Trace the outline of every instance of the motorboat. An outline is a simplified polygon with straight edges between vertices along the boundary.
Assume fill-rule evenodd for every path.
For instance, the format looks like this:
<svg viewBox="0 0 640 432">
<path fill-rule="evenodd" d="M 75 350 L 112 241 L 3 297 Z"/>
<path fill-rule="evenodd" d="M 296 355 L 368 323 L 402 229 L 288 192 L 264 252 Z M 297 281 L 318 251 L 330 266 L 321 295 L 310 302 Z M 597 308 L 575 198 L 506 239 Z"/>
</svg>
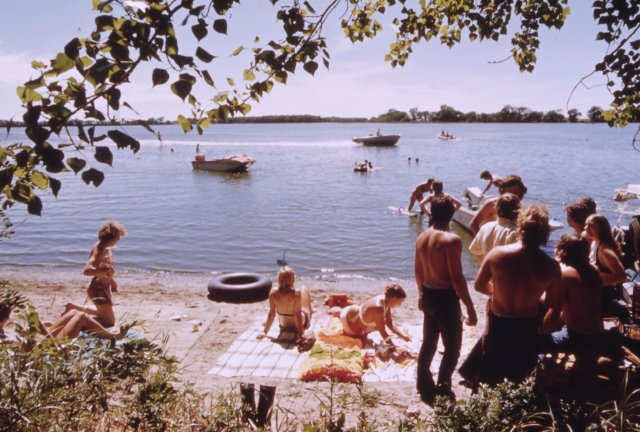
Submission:
<svg viewBox="0 0 640 432">
<path fill-rule="evenodd" d="M 400 135 L 376 135 L 370 134 L 372 135 L 356 137 L 352 138 L 353 141 L 364 145 L 375 146 L 392 146 L 396 144 L 400 138 Z"/>
<path fill-rule="evenodd" d="M 437 137 L 438 139 L 443 140 L 453 140 L 457 138 L 453 135 L 447 135 L 439 134 Z"/>
<path fill-rule="evenodd" d="M 468 206 L 462 206 L 456 210 L 453 216 L 453 221 L 470 233 L 473 234 L 473 233 L 470 227 L 470 223 L 480 207 L 488 198 L 484 196 L 479 187 L 470 187 L 465 189 L 462 195 Z M 564 227 L 564 224 L 554 219 L 550 219 L 549 224 L 552 232 L 553 231 Z"/>
<path fill-rule="evenodd" d="M 197 154 L 194 161 L 192 163 L 193 170 L 216 172 L 226 172 L 231 173 L 246 172 L 251 165 L 255 163 L 255 159 L 252 158 L 245 154 L 239 155 L 233 155 L 219 159 L 207 160 L 203 154 Z"/>
</svg>

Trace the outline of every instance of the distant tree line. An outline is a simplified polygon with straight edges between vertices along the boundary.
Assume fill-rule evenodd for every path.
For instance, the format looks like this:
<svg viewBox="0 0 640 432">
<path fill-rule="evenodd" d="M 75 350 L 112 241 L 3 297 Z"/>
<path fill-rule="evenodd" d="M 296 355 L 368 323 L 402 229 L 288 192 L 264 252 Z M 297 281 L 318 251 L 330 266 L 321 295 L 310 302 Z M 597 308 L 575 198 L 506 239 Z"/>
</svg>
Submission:
<svg viewBox="0 0 640 432">
<path fill-rule="evenodd" d="M 571 123 L 603 123 L 607 121 L 601 107 L 595 106 L 591 107 L 584 118 L 578 109 L 570 109 L 566 116 L 560 109 L 545 112 L 541 111 L 536 111 L 526 107 L 516 107 L 509 105 L 504 106 L 501 110 L 495 113 L 478 113 L 474 111 L 463 113 L 448 105 L 442 105 L 438 111 L 421 111 L 417 108 L 411 108 L 408 112 L 391 109 L 386 113 L 369 119 L 360 117 L 326 117 L 311 115 L 277 115 L 242 117 L 231 117 L 219 123 L 321 123 L 394 122 L 423 122 L 428 123 L 435 122 L 450 123 L 455 122 L 478 123 Z M 91 121 L 71 120 L 68 125 L 102 125 L 106 126 L 119 125 L 172 125 L 178 122 L 167 120 L 163 117 L 151 118 L 145 120 L 115 120 Z M 19 127 L 24 126 L 23 122 L 11 120 L 0 120 L 0 127 Z M 640 117 L 631 121 L 640 121 Z"/>
</svg>

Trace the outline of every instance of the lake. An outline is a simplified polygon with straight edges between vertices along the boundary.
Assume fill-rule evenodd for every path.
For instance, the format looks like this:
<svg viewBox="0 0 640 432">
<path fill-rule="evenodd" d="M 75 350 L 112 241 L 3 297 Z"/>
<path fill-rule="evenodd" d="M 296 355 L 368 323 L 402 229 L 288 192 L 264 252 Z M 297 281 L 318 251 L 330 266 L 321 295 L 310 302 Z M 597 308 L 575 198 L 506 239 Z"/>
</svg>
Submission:
<svg viewBox="0 0 640 432">
<path fill-rule="evenodd" d="M 43 196 L 43 217 L 27 216 L 25 207 L 17 205 L 9 213 L 17 227 L 15 236 L 0 243 L 0 267 L 47 267 L 80 272 L 97 237 L 97 229 L 106 220 L 117 220 L 127 228 L 127 234 L 116 247 L 115 258 L 119 270 L 153 272 L 215 273 L 233 271 L 248 271 L 273 274 L 277 271 L 276 260 L 284 257 L 300 275 L 328 278 L 412 278 L 415 239 L 427 225 L 389 210 L 387 206 L 406 207 L 413 187 L 430 176 L 444 180 L 445 191 L 457 196 L 468 186 L 485 186 L 478 174 L 486 168 L 499 175 L 520 174 L 529 190 L 524 203 L 541 202 L 548 206 L 552 217 L 565 223 L 564 205 L 586 194 L 596 199 L 599 209 L 615 224 L 622 206 L 612 200 L 614 190 L 640 181 L 640 154 L 630 145 L 637 126 L 614 130 L 602 124 L 270 124 L 214 125 L 201 136 L 183 133 L 179 126 L 158 126 L 163 142 L 142 128 L 128 126 L 127 131 L 143 143 L 139 153 L 114 149 L 113 168 L 93 161 L 88 164 L 104 171 L 107 178 L 99 188 L 88 186 L 70 172 L 58 177 L 64 182 L 58 198 Z M 190 165 L 197 142 L 208 159 L 243 152 L 258 160 L 246 175 L 193 172 Z M 351 137 L 375 132 L 378 128 L 385 134 L 401 134 L 399 144 L 391 148 L 365 147 L 351 142 Z M 366 174 L 353 172 L 354 161 L 372 160 L 375 170 Z M 463 263 L 466 278 L 474 278 L 477 265 L 464 252 Z M 13 129 L 0 144 L 26 141 L 22 129 Z M 443 128 L 460 138 L 450 142 L 435 138 Z M 638 199 L 627 204 L 626 212 L 640 212 Z M 471 236 L 453 226 L 467 246 Z M 553 241 L 567 229 L 553 233 Z"/>
</svg>

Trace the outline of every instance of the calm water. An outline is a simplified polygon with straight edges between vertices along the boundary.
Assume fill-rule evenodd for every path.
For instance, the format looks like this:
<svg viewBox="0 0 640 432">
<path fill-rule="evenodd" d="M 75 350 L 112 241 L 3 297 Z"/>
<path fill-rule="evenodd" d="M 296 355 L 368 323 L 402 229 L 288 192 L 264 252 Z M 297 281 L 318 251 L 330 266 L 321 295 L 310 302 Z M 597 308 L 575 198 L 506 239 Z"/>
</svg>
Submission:
<svg viewBox="0 0 640 432">
<path fill-rule="evenodd" d="M 0 266 L 48 266 L 80 272 L 102 222 L 113 218 L 126 226 L 127 233 L 116 249 L 116 261 L 120 270 L 203 273 L 235 271 L 276 272 L 276 261 L 286 251 L 286 260 L 302 275 L 332 277 L 411 278 L 413 273 L 413 252 L 416 236 L 427 226 L 388 210 L 388 206 L 407 207 L 410 190 L 429 175 L 443 180 L 447 191 L 458 196 L 466 186 L 484 186 L 478 175 L 486 168 L 500 175 L 521 174 L 529 190 L 525 202 L 542 202 L 549 206 L 553 218 L 564 221 L 564 204 L 584 194 L 595 198 L 600 209 L 616 223 L 619 207 L 612 199 L 614 189 L 640 182 L 640 154 L 630 147 L 635 126 L 620 130 L 601 125 L 453 125 L 277 124 L 269 125 L 225 125 L 212 127 L 202 136 L 183 134 L 177 126 L 158 127 L 164 142 L 161 146 L 147 130 L 132 128 L 128 131 L 143 142 L 139 154 L 114 149 L 114 168 L 95 163 L 107 176 L 101 187 L 88 186 L 72 174 L 62 175 L 63 187 L 57 200 L 45 195 L 43 217 L 28 216 L 21 206 L 10 213 L 18 228 L 13 238 L 0 242 Z M 192 172 L 190 164 L 198 142 L 208 158 L 245 152 L 258 160 L 248 174 L 223 174 Z M 402 137 L 395 148 L 369 148 L 352 143 L 350 137 L 374 132 L 378 127 L 385 133 L 400 133 Z M 352 171 L 354 161 L 372 160 L 376 170 L 363 175 Z M 444 128 L 461 138 L 443 143 L 435 137 Z M 0 144 L 25 140 L 21 130 L 14 130 Z M 464 259 L 465 275 L 472 279 L 476 269 L 466 253 Z M 638 200 L 626 209 L 640 211 Z M 471 238 L 462 232 L 466 245 Z"/>
</svg>

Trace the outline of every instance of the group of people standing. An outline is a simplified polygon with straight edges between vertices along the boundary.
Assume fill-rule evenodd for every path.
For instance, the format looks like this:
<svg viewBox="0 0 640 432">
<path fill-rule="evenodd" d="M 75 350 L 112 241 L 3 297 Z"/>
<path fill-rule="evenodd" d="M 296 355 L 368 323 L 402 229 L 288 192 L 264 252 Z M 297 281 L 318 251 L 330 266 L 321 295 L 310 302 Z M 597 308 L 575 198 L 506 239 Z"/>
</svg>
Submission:
<svg viewBox="0 0 640 432">
<path fill-rule="evenodd" d="M 495 182 L 489 173 L 488 179 L 499 188 L 500 196 L 487 201 L 481 206 L 472 222 L 471 229 L 476 235 L 470 246 L 470 252 L 481 264 L 474 283 L 475 290 L 488 296 L 486 329 L 458 371 L 466 384 L 474 389 L 481 383 L 495 385 L 505 379 L 520 383 L 535 368 L 540 353 L 561 350 L 581 355 L 612 347 L 621 339 L 604 331 L 603 316 L 613 315 L 623 321 L 629 318 L 626 306 L 619 302 L 620 293 L 619 284 L 626 279 L 619 248 L 612 236 L 610 224 L 604 216 L 597 214 L 594 201 L 586 197 L 566 207 L 567 221 L 574 233 L 563 235 L 556 245 L 555 260 L 540 248 L 547 243 L 550 232 L 548 209 L 537 204 L 522 207 L 520 202 L 527 190 L 519 176 L 509 176 Z M 430 227 L 417 238 L 415 253 L 415 277 L 419 295 L 418 307 L 424 312 L 423 341 L 418 361 L 417 389 L 424 403 L 431 404 L 438 395 L 454 398 L 451 388 L 452 375 L 458 363 L 462 339 L 461 302 L 466 308 L 468 326 L 477 324 L 477 313 L 471 301 L 461 264 L 462 240 L 448 229 L 457 204 L 445 194 L 430 199 Z M 440 336 L 444 346 L 444 353 L 435 382 L 430 369 Z"/>
</svg>

